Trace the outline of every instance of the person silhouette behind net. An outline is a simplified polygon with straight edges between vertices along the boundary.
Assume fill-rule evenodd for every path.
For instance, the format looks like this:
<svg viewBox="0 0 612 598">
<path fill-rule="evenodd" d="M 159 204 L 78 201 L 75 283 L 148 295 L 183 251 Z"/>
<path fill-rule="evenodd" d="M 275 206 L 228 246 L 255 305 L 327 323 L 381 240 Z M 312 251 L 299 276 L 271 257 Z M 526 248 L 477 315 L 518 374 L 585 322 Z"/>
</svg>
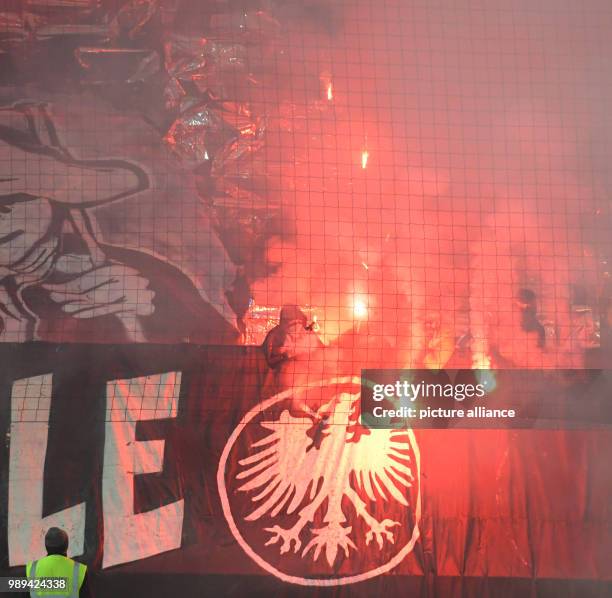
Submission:
<svg viewBox="0 0 612 598">
<path fill-rule="evenodd" d="M 45 535 L 45 545 L 47 552 L 47 556 L 27 564 L 26 569 L 26 576 L 30 579 L 43 578 L 63 578 L 68 580 L 67 590 L 63 593 L 58 593 L 58 590 L 31 590 L 29 594 L 31 597 L 54 596 L 63 596 L 73 598 L 93 598 L 88 580 L 87 566 L 67 557 L 69 538 L 65 531 L 56 527 L 51 527 Z"/>
<path fill-rule="evenodd" d="M 281 308 L 279 324 L 270 331 L 264 340 L 263 347 L 267 363 L 270 368 L 278 369 L 285 363 L 310 352 L 313 344 L 310 339 L 312 332 L 312 327 L 308 325 L 308 318 L 297 305 L 286 305 Z"/>
</svg>

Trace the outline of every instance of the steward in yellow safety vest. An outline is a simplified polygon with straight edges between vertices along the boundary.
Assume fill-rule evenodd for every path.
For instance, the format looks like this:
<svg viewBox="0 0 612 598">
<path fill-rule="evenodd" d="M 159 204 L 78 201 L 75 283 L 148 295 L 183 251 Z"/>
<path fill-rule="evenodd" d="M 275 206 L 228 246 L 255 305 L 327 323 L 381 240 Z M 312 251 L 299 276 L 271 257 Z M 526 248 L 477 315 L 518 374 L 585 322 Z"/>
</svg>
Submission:
<svg viewBox="0 0 612 598">
<path fill-rule="evenodd" d="M 34 598 L 50 596 L 72 598 L 91 598 L 91 593 L 86 580 L 87 566 L 77 562 L 67 557 L 67 552 L 69 539 L 65 531 L 54 527 L 49 529 L 45 537 L 45 546 L 47 550 L 47 556 L 36 561 L 29 562 L 26 567 L 26 576 L 32 580 L 43 578 L 67 579 L 67 587 L 63 589 L 56 589 L 48 582 L 45 588 L 30 589 L 30 596 Z"/>
</svg>

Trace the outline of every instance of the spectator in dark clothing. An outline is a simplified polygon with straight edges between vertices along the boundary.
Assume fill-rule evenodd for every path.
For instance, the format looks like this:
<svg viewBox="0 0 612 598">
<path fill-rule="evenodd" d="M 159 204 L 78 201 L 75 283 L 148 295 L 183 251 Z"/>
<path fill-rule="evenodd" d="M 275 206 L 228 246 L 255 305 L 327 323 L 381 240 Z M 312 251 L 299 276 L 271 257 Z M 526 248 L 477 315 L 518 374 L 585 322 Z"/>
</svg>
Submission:
<svg viewBox="0 0 612 598">
<path fill-rule="evenodd" d="M 269 332 L 264 341 L 263 347 L 268 365 L 274 369 L 280 368 L 283 363 L 297 358 L 308 353 L 321 344 L 308 323 L 308 319 L 298 306 L 292 305 L 284 305 L 281 310 L 279 324 Z"/>
<path fill-rule="evenodd" d="M 517 302 L 521 310 L 521 328 L 526 332 L 536 332 L 538 339 L 537 347 L 541 348 L 545 347 L 546 330 L 538 317 L 537 305 L 535 292 L 530 289 L 522 288 L 519 292 Z"/>
</svg>

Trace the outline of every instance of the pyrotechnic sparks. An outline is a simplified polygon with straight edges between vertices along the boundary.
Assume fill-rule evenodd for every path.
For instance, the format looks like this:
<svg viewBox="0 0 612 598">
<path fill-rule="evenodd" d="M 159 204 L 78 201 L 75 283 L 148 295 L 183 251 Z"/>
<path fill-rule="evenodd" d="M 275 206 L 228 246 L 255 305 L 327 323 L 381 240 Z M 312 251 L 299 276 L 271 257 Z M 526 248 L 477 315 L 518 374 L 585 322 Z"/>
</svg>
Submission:
<svg viewBox="0 0 612 598">
<path fill-rule="evenodd" d="M 595 269 L 582 267 L 592 256 L 584 255 L 579 226 L 562 213 L 563 196 L 547 210 L 539 211 L 540 201 L 552 203 L 554 197 L 540 197 L 530 173 L 519 189 L 511 179 L 487 183 L 487 201 L 476 195 L 469 203 L 454 200 L 454 186 L 467 186 L 482 173 L 487 178 L 489 163 L 521 173 L 522 150 L 537 162 L 540 148 L 526 131 L 514 132 L 516 122 L 533 115 L 534 127 L 556 122 L 557 116 L 533 112 L 528 104 L 518 106 L 508 121 L 494 119 L 490 137 L 470 139 L 466 170 L 457 171 L 433 156 L 439 143 L 447 153 L 464 146 L 462 127 L 454 126 L 445 140 L 436 141 L 438 125 L 410 109 L 412 98 L 392 95 L 387 87 L 376 90 L 377 103 L 371 103 L 368 94 L 355 93 L 359 88 L 359 73 L 340 69 L 332 60 L 324 65 L 314 47 L 312 57 L 299 57 L 313 68 L 308 96 L 288 94 L 291 85 L 282 85 L 283 111 L 269 126 L 282 127 L 280 160 L 274 171 L 283 176 L 279 194 L 283 206 L 295 206 L 295 238 L 272 238 L 266 260 L 275 267 L 273 275 L 252 281 L 253 293 L 266 305 L 293 303 L 317 306 L 323 343 L 340 349 L 331 370 L 360 361 L 378 365 L 379 354 L 369 350 L 369 344 L 383 343 L 390 348 L 382 359 L 407 367 L 443 368 L 450 359 L 483 372 L 502 359 L 519 367 L 580 362 L 574 336 L 588 334 L 569 319 L 584 321 L 587 315 L 568 312 L 575 282 L 595 277 Z M 531 317 L 535 331 L 525 330 L 521 318 L 528 318 L 512 300 L 524 279 L 542 291 Z M 587 184 L 580 191 L 595 220 L 606 218 L 605 206 L 591 202 Z M 537 317 L 567 332 L 563 341 L 537 332 L 545 327 Z M 292 158 L 292 137 L 283 131 L 298 131 L 299 161 Z M 531 247 L 537 247 L 547 267 L 541 271 Z M 301 72 L 295 72 L 290 84 L 302 91 Z M 257 169 L 266 170 L 273 161 L 257 157 Z M 419 141 L 406 132 L 418 126 L 424 133 Z M 560 234 L 566 234 L 567 249 L 559 250 Z M 483 159 L 492 143 L 497 156 Z M 354 243 L 341 243 L 340 236 L 353 235 Z M 374 79 L 376 67 L 368 67 L 367 79 Z M 428 329 L 428 321 L 435 315 L 436 329 Z M 398 63 L 396 76 L 406 75 Z M 460 114 L 457 123 L 473 115 Z M 612 273 L 610 266 L 599 269 Z"/>
<path fill-rule="evenodd" d="M 367 149 L 362 150 L 361 159 L 361 165 L 362 169 L 366 169 L 368 162 L 369 157 L 369 153 Z"/>
</svg>

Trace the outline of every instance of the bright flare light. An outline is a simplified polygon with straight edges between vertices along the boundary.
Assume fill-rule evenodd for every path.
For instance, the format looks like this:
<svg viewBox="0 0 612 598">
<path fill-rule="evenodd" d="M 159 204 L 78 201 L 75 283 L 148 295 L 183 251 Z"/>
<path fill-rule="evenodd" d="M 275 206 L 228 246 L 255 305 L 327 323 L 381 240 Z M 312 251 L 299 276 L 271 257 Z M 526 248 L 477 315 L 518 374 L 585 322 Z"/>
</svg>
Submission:
<svg viewBox="0 0 612 598">
<path fill-rule="evenodd" d="M 332 101 L 333 99 L 333 91 L 332 84 L 330 81 L 327 86 L 327 99 L 328 101 Z"/>
<path fill-rule="evenodd" d="M 477 370 L 486 370 L 490 369 L 491 365 L 491 361 L 487 355 L 481 355 L 474 355 L 472 362 L 472 369 Z"/>
<path fill-rule="evenodd" d="M 368 309 L 366 303 L 360 299 L 356 299 L 353 306 L 353 313 L 356 319 L 366 319 L 368 315 Z"/>
<path fill-rule="evenodd" d="M 362 152 L 361 157 L 361 166 L 364 170 L 367 166 L 369 156 L 369 152 L 365 148 Z"/>
</svg>

